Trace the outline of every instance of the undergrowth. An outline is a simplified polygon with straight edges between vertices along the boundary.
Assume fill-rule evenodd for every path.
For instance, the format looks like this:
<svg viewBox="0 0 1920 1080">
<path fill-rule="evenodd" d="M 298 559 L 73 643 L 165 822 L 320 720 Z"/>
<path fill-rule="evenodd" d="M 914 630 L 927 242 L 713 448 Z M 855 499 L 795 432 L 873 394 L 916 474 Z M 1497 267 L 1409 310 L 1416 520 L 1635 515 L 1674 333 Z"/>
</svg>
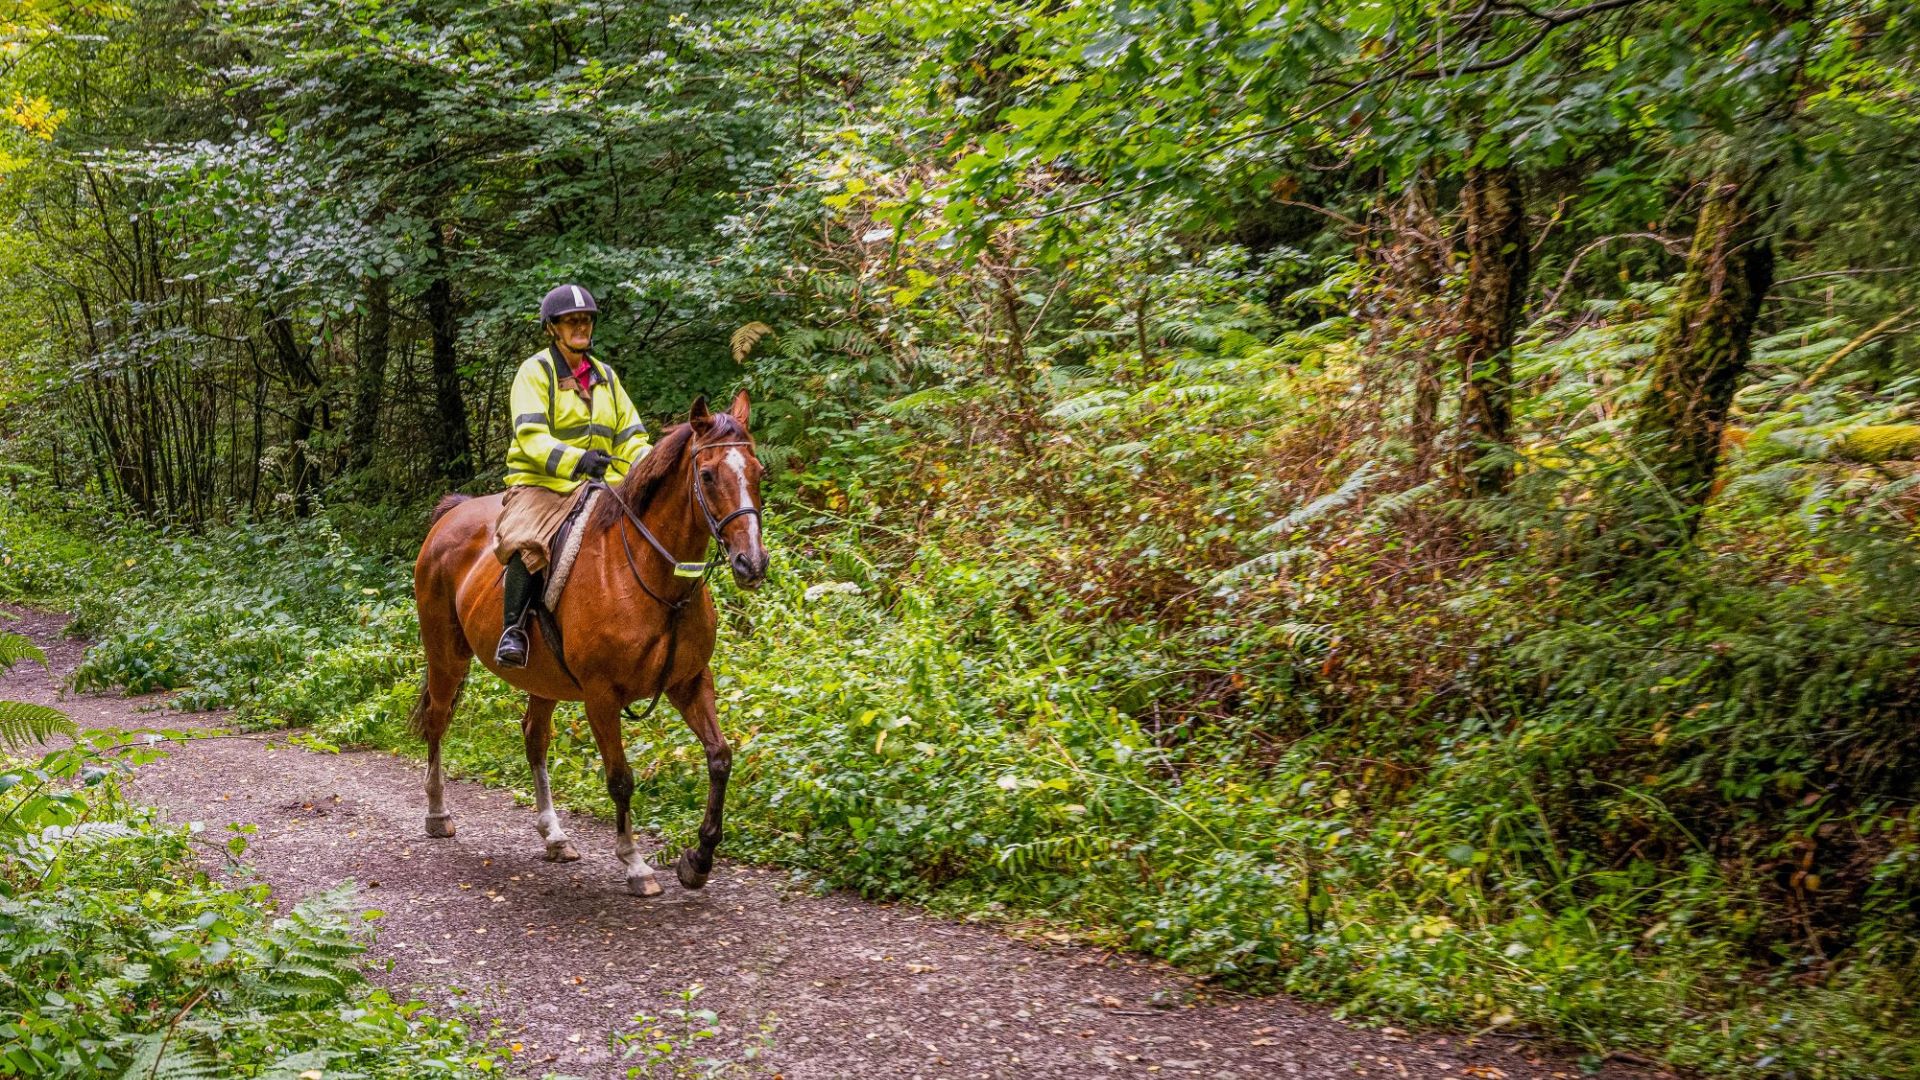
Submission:
<svg viewBox="0 0 1920 1080">
<path fill-rule="evenodd" d="M 118 782 L 127 771 L 160 755 L 153 739 L 125 732 L 90 732 L 38 758 L 0 752 L 0 1075 L 77 1077 L 315 1077 L 412 1078 L 494 1072 L 504 1059 L 471 1041 L 466 1028 L 366 985 L 360 964 L 374 912 L 357 912 L 351 885 L 305 899 L 282 914 L 264 885 L 228 882 L 208 876 L 195 849 L 198 826 L 169 825 L 122 797 Z M 72 724 L 44 715 L 30 734 L 16 727 L 0 743 L 17 749 L 52 735 L 72 735 Z M 228 839 L 228 854 L 244 852 L 243 835 Z"/>
<path fill-rule="evenodd" d="M 1056 377 L 1042 446 L 959 439 L 984 406 L 962 379 L 843 432 L 786 479 L 769 518 L 777 573 L 751 598 L 721 587 L 720 707 L 737 752 L 726 851 L 792 867 L 799 878 L 953 911 L 1035 920 L 1165 958 L 1237 990 L 1294 990 L 1362 1016 L 1547 1033 L 1597 1055 L 1631 1049 L 1718 1075 L 1920 1076 L 1914 944 L 1920 849 L 1913 821 L 1920 574 L 1912 548 L 1912 484 L 1828 459 L 1823 448 L 1878 407 L 1847 385 L 1792 392 L 1818 326 L 1762 346 L 1756 395 L 1789 395 L 1791 410 L 1756 427 L 1694 551 L 1664 563 L 1624 565 L 1608 515 L 1633 450 L 1611 426 L 1582 421 L 1603 404 L 1593 372 L 1633 352 L 1651 324 L 1645 308 L 1530 347 L 1518 370 L 1571 372 L 1535 394 L 1517 493 L 1491 506 L 1451 504 L 1348 392 L 1370 365 L 1350 324 L 1324 323 L 1272 339 L 1220 334 L 1163 363 L 1124 357 Z M 358 550 L 322 519 L 183 535 L 0 504 L 0 595 L 70 598 L 96 644 L 77 677 L 85 684 L 185 688 L 186 707 L 233 706 L 247 722 L 313 724 L 325 740 L 414 750 L 404 726 L 419 674 L 405 568 Z M 673 845 L 691 839 L 705 789 L 697 743 L 667 711 L 628 731 L 639 821 Z M 524 790 L 517 697 L 477 668 L 446 748 L 451 769 Z M 577 707 L 562 706 L 552 753 L 555 791 L 577 808 L 603 810 L 599 763 Z"/>
</svg>

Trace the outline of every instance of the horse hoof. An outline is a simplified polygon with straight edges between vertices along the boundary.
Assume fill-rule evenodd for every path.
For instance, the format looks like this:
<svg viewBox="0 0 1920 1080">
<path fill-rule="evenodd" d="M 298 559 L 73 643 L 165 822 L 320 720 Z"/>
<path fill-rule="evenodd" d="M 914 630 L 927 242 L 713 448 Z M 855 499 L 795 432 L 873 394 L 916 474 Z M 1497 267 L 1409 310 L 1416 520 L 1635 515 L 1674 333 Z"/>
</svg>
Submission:
<svg viewBox="0 0 1920 1080">
<path fill-rule="evenodd" d="M 654 874 L 648 874 L 644 876 L 628 877 L 627 882 L 629 891 L 637 896 L 648 897 L 660 895 L 663 889 Z"/>
<path fill-rule="evenodd" d="M 703 888 L 710 874 L 696 869 L 693 859 L 695 849 L 690 847 L 683 850 L 676 861 L 675 870 L 679 881 L 686 889 L 695 890 Z"/>
<path fill-rule="evenodd" d="M 579 860 L 581 856 L 577 849 L 568 841 L 562 841 L 547 846 L 545 860 L 551 862 L 571 862 Z"/>
<path fill-rule="evenodd" d="M 452 838 L 455 834 L 455 827 L 450 814 L 426 815 L 425 824 L 426 832 L 429 837 L 440 838 Z"/>
</svg>

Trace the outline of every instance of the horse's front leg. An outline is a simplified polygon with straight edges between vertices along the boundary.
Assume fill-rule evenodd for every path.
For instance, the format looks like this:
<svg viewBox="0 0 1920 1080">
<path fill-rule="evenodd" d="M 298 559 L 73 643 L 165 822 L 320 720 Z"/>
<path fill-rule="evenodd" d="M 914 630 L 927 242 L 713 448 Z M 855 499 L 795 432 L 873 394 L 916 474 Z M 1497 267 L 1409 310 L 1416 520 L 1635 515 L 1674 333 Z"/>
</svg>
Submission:
<svg viewBox="0 0 1920 1080">
<path fill-rule="evenodd" d="M 711 668 L 704 668 L 697 678 L 670 691 L 671 700 L 702 743 L 706 753 L 709 789 L 697 847 L 691 846 L 684 849 L 675 864 L 677 878 L 687 889 L 698 889 L 704 886 L 713 867 L 714 855 L 723 835 L 722 822 L 726 790 L 732 765 L 731 749 L 720 729 Z"/>
<path fill-rule="evenodd" d="M 557 704 L 554 699 L 529 696 L 523 727 L 524 745 L 533 780 L 537 814 L 537 825 L 546 849 L 545 858 L 549 861 L 572 862 L 580 857 L 561 825 L 552 800 L 548 767 L 548 752 L 552 731 L 551 719 Z"/>
<path fill-rule="evenodd" d="M 633 775 L 625 754 L 620 721 L 620 703 L 605 699 L 588 701 L 586 708 L 588 719 L 601 755 L 607 779 L 607 789 L 615 807 L 617 828 L 616 855 L 626 868 L 628 891 L 643 897 L 659 895 L 663 890 L 652 867 L 641 857 L 633 836 L 630 804 L 634 787 Z"/>
</svg>

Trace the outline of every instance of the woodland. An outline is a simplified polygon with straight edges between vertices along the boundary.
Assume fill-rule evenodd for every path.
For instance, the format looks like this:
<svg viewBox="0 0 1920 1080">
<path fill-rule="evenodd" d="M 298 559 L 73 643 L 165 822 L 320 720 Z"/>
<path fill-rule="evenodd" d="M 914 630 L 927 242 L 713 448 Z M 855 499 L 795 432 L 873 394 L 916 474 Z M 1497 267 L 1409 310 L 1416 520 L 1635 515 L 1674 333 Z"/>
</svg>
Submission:
<svg viewBox="0 0 1920 1080">
<path fill-rule="evenodd" d="M 538 298 L 563 281 L 603 297 L 595 343 L 657 432 L 702 395 L 752 394 L 773 575 L 756 594 L 721 583 L 720 714 L 737 748 L 729 852 L 834 888 L 1058 930 L 1177 965 L 1227 992 L 1293 992 L 1363 1021 L 1499 1033 L 1721 1077 L 1920 1077 L 1920 206 L 1920 22 L 1893 0 L 1242 0 L 793 0 L 778 4 L 492 0 L 7 0 L 0 33 L 0 599 L 70 609 L 94 644 L 74 684 L 153 691 L 330 742 L 416 752 L 404 720 L 420 679 L 409 567 L 439 496 L 499 490 L 513 372 L 541 342 Z M 41 753 L 58 715 L 1 706 L 0 943 L 10 974 L 0 977 L 0 1071 L 104 1074 L 201 1053 L 215 1076 L 418 1044 L 391 1076 L 460 1069 L 466 1034 L 357 987 L 351 933 L 321 906 L 283 927 L 262 894 L 225 893 L 184 915 L 128 884 L 162 865 L 192 879 L 183 840 L 115 796 L 115 747 Z M 478 672 L 449 755 L 463 775 L 524 788 L 514 695 Z M 631 755 L 683 763 L 641 776 L 652 829 L 684 841 L 704 793 L 686 732 L 657 720 L 629 729 Z M 553 785 L 564 800 L 597 809 L 601 782 L 577 708 L 562 707 Z M 63 925 L 110 935 L 204 911 L 234 932 L 192 946 L 77 944 Z M 199 1043 L 125 1001 L 179 1001 L 216 970 Z M 47 863 L 43 831 L 114 818 L 95 860 Z M 298 1010 L 309 1044 L 276 1045 L 272 1010 Z M 105 973 L 86 957 L 119 948 L 156 954 Z"/>
</svg>

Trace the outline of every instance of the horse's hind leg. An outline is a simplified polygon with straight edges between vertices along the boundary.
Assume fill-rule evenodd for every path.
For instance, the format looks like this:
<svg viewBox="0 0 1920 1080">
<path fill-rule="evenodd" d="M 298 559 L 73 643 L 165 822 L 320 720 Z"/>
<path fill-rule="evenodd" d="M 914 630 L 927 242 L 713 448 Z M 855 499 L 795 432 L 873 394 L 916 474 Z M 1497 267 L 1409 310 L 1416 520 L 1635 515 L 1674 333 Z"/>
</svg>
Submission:
<svg viewBox="0 0 1920 1080">
<path fill-rule="evenodd" d="M 526 754 L 533 778 L 538 818 L 537 826 L 546 847 L 547 861 L 568 862 L 578 860 L 580 856 L 561 826 L 551 798 L 548 768 L 548 749 L 552 731 L 551 719 L 557 703 L 552 699 L 530 696 L 523 722 L 523 732 Z"/>
<path fill-rule="evenodd" d="M 630 808 L 634 784 L 632 771 L 625 754 L 620 723 L 620 703 L 604 700 L 587 702 L 587 716 L 601 755 L 607 778 L 607 788 L 616 810 L 616 855 L 626 867 L 628 890 L 636 895 L 649 897 L 659 895 L 663 890 L 652 867 L 641 857 L 633 837 Z"/>
<path fill-rule="evenodd" d="M 448 726 L 466 676 L 465 664 L 456 667 L 429 662 L 427 678 L 413 716 L 414 727 L 427 742 L 428 756 L 425 789 L 427 799 L 426 832 L 430 837 L 449 838 L 456 834 L 451 816 L 444 806 L 444 784 L 441 760 L 441 740 Z"/>
<path fill-rule="evenodd" d="M 699 846 L 685 848 L 674 865 L 676 874 L 684 887 L 697 890 L 705 885 L 713 866 L 715 851 L 722 838 L 722 822 L 726 790 L 732 763 L 731 749 L 720 728 L 711 669 L 704 669 L 697 678 L 670 691 L 671 700 L 702 743 L 706 753 L 709 787 L 704 816 L 699 831 Z"/>
</svg>

